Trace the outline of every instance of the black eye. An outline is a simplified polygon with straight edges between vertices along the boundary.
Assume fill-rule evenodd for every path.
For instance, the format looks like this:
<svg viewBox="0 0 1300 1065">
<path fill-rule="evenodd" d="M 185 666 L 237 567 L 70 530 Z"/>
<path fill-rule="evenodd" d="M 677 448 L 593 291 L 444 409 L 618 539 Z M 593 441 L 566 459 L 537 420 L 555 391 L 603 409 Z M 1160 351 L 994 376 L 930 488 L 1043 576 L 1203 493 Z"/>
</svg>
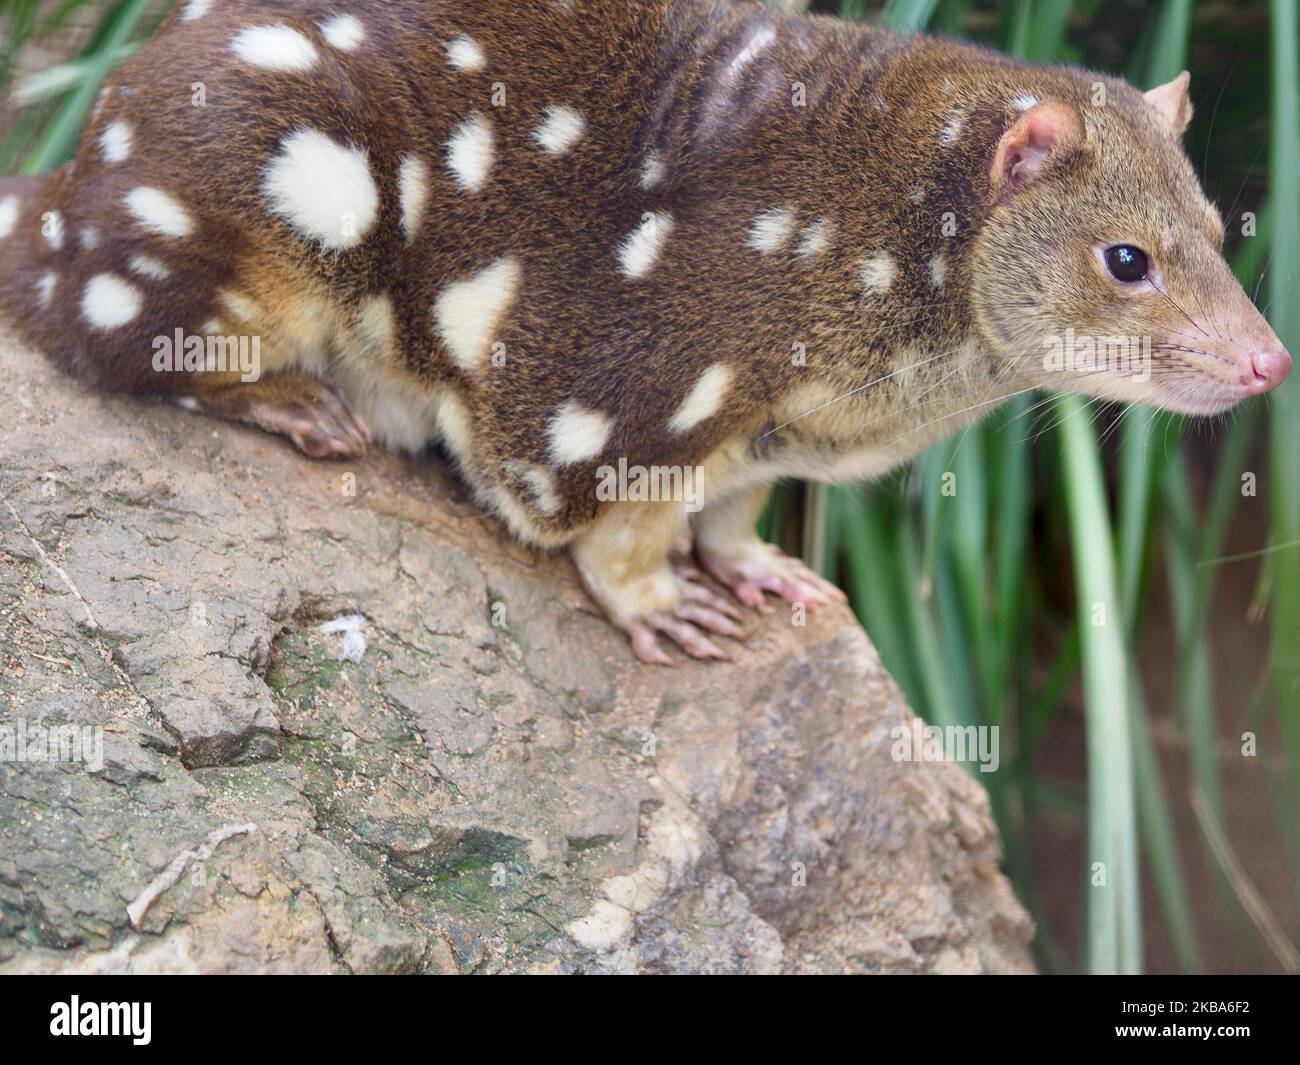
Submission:
<svg viewBox="0 0 1300 1065">
<path fill-rule="evenodd" d="M 1104 253 L 1107 266 L 1111 273 L 1117 280 L 1130 283 L 1140 281 L 1146 278 L 1148 271 L 1148 258 L 1145 252 L 1135 246 L 1127 245 L 1118 245 L 1108 248 Z"/>
</svg>

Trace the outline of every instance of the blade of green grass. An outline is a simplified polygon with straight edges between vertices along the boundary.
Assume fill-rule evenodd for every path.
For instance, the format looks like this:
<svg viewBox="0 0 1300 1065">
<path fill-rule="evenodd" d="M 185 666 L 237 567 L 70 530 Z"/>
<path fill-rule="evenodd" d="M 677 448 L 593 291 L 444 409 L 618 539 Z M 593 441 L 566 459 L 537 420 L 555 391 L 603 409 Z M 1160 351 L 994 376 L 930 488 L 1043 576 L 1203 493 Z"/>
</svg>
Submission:
<svg viewBox="0 0 1300 1065">
<path fill-rule="evenodd" d="M 964 714 L 960 712 L 953 682 L 953 671 L 942 650 L 942 641 L 928 600 L 919 593 L 923 580 L 919 545 L 920 539 L 914 515 L 906 510 L 900 515 L 899 538 L 895 546 L 894 561 L 903 575 L 905 595 L 905 618 L 909 631 L 909 638 L 917 656 L 919 682 L 924 695 L 923 706 L 928 708 L 926 720 L 941 727 L 966 723 Z"/>
<path fill-rule="evenodd" d="M 14 94 L 15 102 L 24 106 L 37 101 L 65 93 L 91 78 L 98 76 L 99 65 L 97 55 L 62 63 L 38 72 L 22 80 Z M 138 41 L 132 41 L 118 47 L 109 57 L 110 68 L 115 67 L 129 59 L 143 44 Z"/>
<path fill-rule="evenodd" d="M 1130 715 L 1135 773 L 1136 804 L 1145 852 L 1172 944 L 1180 966 L 1186 973 L 1202 972 L 1204 967 L 1187 889 L 1187 881 L 1177 845 L 1168 802 L 1163 785 L 1144 697 L 1134 664 L 1130 662 L 1130 690 L 1134 703 L 1134 712 Z"/>
<path fill-rule="evenodd" d="M 990 504 L 988 479 L 989 473 L 984 428 L 976 426 L 957 437 L 951 466 L 954 477 L 954 494 L 944 500 L 945 507 L 952 511 L 946 541 L 961 612 L 952 619 L 959 631 L 951 629 L 950 645 L 960 639 L 969 682 L 962 689 L 968 692 L 977 692 L 989 715 L 999 714 L 995 707 L 1004 694 L 997 686 L 999 656 L 994 647 L 994 634 L 986 616 L 988 597 L 986 574 L 989 552 L 989 526 Z"/>
<path fill-rule="evenodd" d="M 1004 724 L 1012 699 L 1012 678 L 1025 649 L 1023 636 L 1026 569 L 1024 558 L 1030 531 L 1031 509 L 1031 450 L 1020 429 L 1031 402 L 1030 396 L 1020 396 L 1013 401 L 1000 429 L 990 434 L 990 451 L 997 488 L 991 504 L 996 531 L 993 549 L 994 594 L 993 619 L 995 634 L 992 644 L 996 660 L 992 667 L 994 696 L 986 711 L 994 724 Z"/>
<path fill-rule="evenodd" d="M 804 506 L 802 538 L 803 548 L 802 557 L 815 572 L 827 578 L 833 578 L 835 551 L 831 542 L 834 526 L 830 519 L 830 487 L 826 485 L 809 483 L 807 487 Z"/>
<path fill-rule="evenodd" d="M 885 665 L 903 690 L 911 706 L 922 707 L 922 690 L 919 671 L 904 622 L 903 591 L 898 568 L 892 561 L 895 553 L 894 516 L 880 498 L 869 501 L 859 493 L 852 493 L 846 500 L 841 512 L 846 527 L 845 544 L 846 572 L 852 605 L 871 637 Z"/>
<path fill-rule="evenodd" d="M 0 91 L 7 86 L 17 57 L 36 30 L 39 0 L 12 0 L 0 7 L 4 14 L 5 42 L 0 54 Z"/>
<path fill-rule="evenodd" d="M 100 37 L 93 51 L 86 58 L 90 63 L 80 85 L 70 93 L 37 143 L 22 169 L 25 174 L 41 173 L 59 166 L 71 157 L 102 84 L 113 68 L 115 57 L 136 30 L 152 0 L 124 0 L 112 9 L 101 29 Z"/>
<path fill-rule="evenodd" d="M 1291 0 L 1271 0 L 1272 120 L 1270 183 L 1276 191 L 1273 254 L 1268 283 L 1270 314 L 1275 331 L 1293 354 L 1300 356 L 1300 301 L 1294 297 L 1300 282 L 1300 203 L 1295 192 L 1300 186 L 1300 53 L 1297 42 L 1300 7 Z M 1274 588 L 1271 645 L 1277 714 L 1286 755 L 1290 852 L 1300 893 L 1300 820 L 1293 815 L 1300 806 L 1300 551 L 1294 546 L 1280 547 L 1270 558 Z M 1272 533 L 1274 545 L 1294 545 L 1300 538 L 1300 448 L 1296 444 L 1296 428 L 1300 423 L 1300 374 L 1295 374 L 1272 395 L 1270 454 L 1272 493 Z"/>
<path fill-rule="evenodd" d="M 927 26 L 939 0 L 888 0 L 880 16 L 882 23 L 901 33 L 910 35 L 919 31 Z"/>
<path fill-rule="evenodd" d="M 1136 822 L 1129 694 L 1126 683 L 1129 673 L 1098 437 L 1084 414 L 1087 406 L 1076 396 L 1057 399 L 1066 469 L 1066 495 L 1071 527 L 1082 649 L 1088 760 L 1088 821 L 1087 968 L 1092 973 L 1137 973 L 1142 960 Z"/>
</svg>

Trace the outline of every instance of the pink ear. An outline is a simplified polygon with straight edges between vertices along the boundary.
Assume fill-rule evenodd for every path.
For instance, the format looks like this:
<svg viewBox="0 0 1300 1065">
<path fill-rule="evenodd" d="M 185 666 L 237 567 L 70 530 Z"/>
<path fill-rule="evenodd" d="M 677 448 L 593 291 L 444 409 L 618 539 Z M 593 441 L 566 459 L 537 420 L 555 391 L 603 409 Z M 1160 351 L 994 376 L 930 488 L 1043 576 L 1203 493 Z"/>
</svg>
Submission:
<svg viewBox="0 0 1300 1065">
<path fill-rule="evenodd" d="M 1183 71 L 1175 79 L 1144 94 L 1145 101 L 1156 110 L 1170 127 L 1176 136 L 1181 136 L 1191 121 L 1193 110 L 1189 95 L 1190 75 L 1187 71 Z"/>
<path fill-rule="evenodd" d="M 1004 134 L 999 142 L 990 174 L 991 187 L 997 197 L 1004 197 L 1030 184 L 1051 160 L 1064 158 L 1078 150 L 1086 137 L 1082 116 L 1074 106 L 1063 102 L 1049 101 L 1038 104 L 1026 112 Z"/>
</svg>

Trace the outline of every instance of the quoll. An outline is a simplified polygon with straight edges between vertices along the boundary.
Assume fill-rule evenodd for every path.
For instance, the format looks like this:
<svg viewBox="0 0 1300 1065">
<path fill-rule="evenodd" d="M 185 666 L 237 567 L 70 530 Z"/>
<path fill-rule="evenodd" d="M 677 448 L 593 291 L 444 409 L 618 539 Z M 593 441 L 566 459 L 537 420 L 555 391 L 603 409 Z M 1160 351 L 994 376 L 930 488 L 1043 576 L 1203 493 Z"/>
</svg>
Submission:
<svg viewBox="0 0 1300 1065">
<path fill-rule="evenodd" d="M 742 606 L 763 610 L 765 592 L 816 607 L 841 593 L 755 536 L 755 518 L 774 479 L 791 476 L 834 482 L 877 476 L 1022 391 L 1046 388 L 1212 416 L 1281 383 L 1292 360 L 1223 262 L 1224 227 L 1179 143 L 1192 115 L 1187 74 L 1145 93 L 1101 73 L 1024 63 L 962 43 L 720 0 L 183 0 L 155 37 L 107 83 L 73 163 L 45 176 L 0 181 L 0 308 L 28 340 L 92 387 L 167 396 L 186 407 L 285 434 L 310 456 L 350 456 L 371 441 L 414 452 L 441 441 L 480 500 L 526 543 L 570 550 L 591 593 L 645 661 L 670 663 L 665 638 L 698 658 L 726 657 L 718 638 L 744 635 Z M 651 502 L 598 490 L 613 469 L 692 472 L 700 498 Z M 1063 339 L 1144 338 L 1150 370 L 1063 355 Z M 237 337 L 257 339 L 258 379 L 229 355 Z M 178 329 L 200 358 L 158 358 Z M 735 595 L 724 597 L 699 578 L 702 570 Z M 698 569 L 679 557 L 692 541 Z"/>
</svg>

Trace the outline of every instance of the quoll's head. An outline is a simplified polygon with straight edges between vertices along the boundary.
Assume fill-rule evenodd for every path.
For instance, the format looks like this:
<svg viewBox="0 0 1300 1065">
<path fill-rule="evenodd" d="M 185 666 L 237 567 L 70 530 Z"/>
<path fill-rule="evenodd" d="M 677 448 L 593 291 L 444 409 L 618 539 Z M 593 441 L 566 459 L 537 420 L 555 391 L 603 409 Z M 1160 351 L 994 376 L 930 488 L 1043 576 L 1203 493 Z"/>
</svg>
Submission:
<svg viewBox="0 0 1300 1065">
<path fill-rule="evenodd" d="M 1180 141 L 1192 115 L 1185 72 L 1170 83 L 1143 94 L 1120 82 L 1104 82 L 1104 101 L 1043 99 L 1019 114 L 1000 139 L 990 161 L 990 212 L 975 245 L 973 298 L 976 319 L 985 340 L 999 357 L 1014 361 L 1017 379 L 1042 387 L 1161 407 L 1189 414 L 1215 414 L 1280 385 L 1291 369 L 1291 357 L 1234 277 L 1222 255 L 1223 221 L 1204 194 Z"/>
</svg>

